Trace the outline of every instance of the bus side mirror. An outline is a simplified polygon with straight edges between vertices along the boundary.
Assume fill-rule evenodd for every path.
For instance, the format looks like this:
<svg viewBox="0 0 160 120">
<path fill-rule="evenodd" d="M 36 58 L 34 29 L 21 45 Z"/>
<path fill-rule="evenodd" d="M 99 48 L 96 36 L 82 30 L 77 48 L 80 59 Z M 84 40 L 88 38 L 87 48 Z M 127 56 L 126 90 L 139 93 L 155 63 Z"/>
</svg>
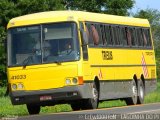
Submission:
<svg viewBox="0 0 160 120">
<path fill-rule="evenodd" d="M 81 31 L 82 40 L 82 44 L 85 45 L 89 44 L 88 43 L 88 37 L 87 32 L 83 31 Z"/>
</svg>

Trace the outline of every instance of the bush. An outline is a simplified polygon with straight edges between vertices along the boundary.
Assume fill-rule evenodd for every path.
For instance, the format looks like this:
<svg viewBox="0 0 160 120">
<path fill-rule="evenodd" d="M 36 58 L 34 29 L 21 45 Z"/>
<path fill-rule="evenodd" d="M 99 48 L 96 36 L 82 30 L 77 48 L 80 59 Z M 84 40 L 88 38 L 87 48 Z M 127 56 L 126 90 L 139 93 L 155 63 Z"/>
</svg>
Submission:
<svg viewBox="0 0 160 120">
<path fill-rule="evenodd" d="M 1 97 L 5 96 L 6 90 L 8 88 L 4 87 L 0 87 L 0 97 Z"/>
</svg>

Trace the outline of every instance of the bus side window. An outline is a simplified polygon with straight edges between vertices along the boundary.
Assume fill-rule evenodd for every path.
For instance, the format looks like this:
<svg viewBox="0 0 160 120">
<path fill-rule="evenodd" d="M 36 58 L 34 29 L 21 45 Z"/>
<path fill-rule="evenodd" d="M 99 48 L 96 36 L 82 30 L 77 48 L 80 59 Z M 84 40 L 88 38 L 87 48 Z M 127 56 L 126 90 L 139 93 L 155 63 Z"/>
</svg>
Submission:
<svg viewBox="0 0 160 120">
<path fill-rule="evenodd" d="M 94 25 L 91 25 L 92 36 L 93 38 L 94 46 L 97 46 L 99 43 L 99 35 Z"/>
<path fill-rule="evenodd" d="M 87 44 L 83 44 L 85 45 L 82 45 L 83 56 L 83 60 L 88 61 L 88 49 Z M 88 31 L 88 25 L 86 23 L 85 26 L 83 24 L 83 23 L 80 22 L 80 29 L 84 30 L 84 27 L 85 27 L 87 36 L 90 38 L 90 35 Z"/>
<path fill-rule="evenodd" d="M 143 29 L 143 33 L 144 35 L 143 36 L 147 43 L 146 44 L 147 47 L 151 47 L 151 40 L 150 33 L 149 29 Z"/>
<path fill-rule="evenodd" d="M 152 47 L 151 34 L 150 29 L 147 29 L 146 32 L 147 36 L 148 40 L 147 38 L 148 42 L 148 45 L 146 45 Z"/>
<path fill-rule="evenodd" d="M 121 34 L 120 32 L 121 36 L 121 39 L 123 46 L 127 46 L 127 33 L 125 29 L 125 27 L 121 27 Z"/>
<path fill-rule="evenodd" d="M 143 46 L 143 42 L 142 29 L 141 28 L 137 28 L 136 31 L 138 43 L 138 46 L 141 47 Z"/>
<path fill-rule="evenodd" d="M 112 26 L 112 37 L 114 41 L 114 44 L 115 46 L 120 45 L 119 38 L 119 27 L 117 26 Z"/>
<path fill-rule="evenodd" d="M 130 29 L 126 27 L 126 31 L 127 39 L 127 44 L 130 48 L 131 46 L 131 34 L 129 30 Z"/>
<path fill-rule="evenodd" d="M 113 40 L 112 35 L 111 26 L 107 25 L 105 25 L 105 37 L 107 41 L 107 45 L 110 46 L 114 45 L 113 44 Z"/>
<path fill-rule="evenodd" d="M 143 39 L 143 45 L 144 47 L 147 46 L 147 40 L 146 36 L 144 32 L 144 29 L 142 29 Z"/>
<path fill-rule="evenodd" d="M 95 24 L 95 27 L 97 31 L 99 38 L 98 46 L 103 46 L 102 34 L 100 24 Z"/>
<path fill-rule="evenodd" d="M 131 36 L 131 42 L 132 46 L 137 46 L 136 38 L 135 29 L 134 27 L 129 29 Z"/>
<path fill-rule="evenodd" d="M 88 32 L 87 35 L 88 33 L 89 43 L 88 42 L 89 46 L 93 46 L 94 45 L 93 40 L 92 34 L 91 25 L 90 23 L 86 23 L 86 33 L 88 29 Z"/>
<path fill-rule="evenodd" d="M 124 42 L 123 38 L 124 40 L 123 35 L 123 30 L 122 26 L 119 26 L 119 30 L 118 34 L 120 46 L 123 46 L 123 40 Z"/>
<path fill-rule="evenodd" d="M 101 35 L 103 47 L 104 46 L 108 45 L 107 44 L 105 33 L 105 25 L 100 25 Z"/>
<path fill-rule="evenodd" d="M 90 35 L 89 28 L 89 24 L 85 23 L 85 27 L 88 39 L 90 42 Z"/>
</svg>

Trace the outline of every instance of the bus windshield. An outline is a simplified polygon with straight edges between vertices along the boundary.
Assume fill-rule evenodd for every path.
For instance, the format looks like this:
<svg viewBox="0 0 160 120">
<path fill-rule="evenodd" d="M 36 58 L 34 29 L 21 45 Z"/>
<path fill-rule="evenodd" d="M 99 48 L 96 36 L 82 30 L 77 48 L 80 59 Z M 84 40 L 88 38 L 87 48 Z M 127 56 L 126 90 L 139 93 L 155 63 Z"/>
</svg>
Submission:
<svg viewBox="0 0 160 120">
<path fill-rule="evenodd" d="M 72 61 L 79 60 L 80 52 L 79 48 L 79 44 L 77 34 L 77 28 L 76 23 L 70 22 L 66 22 L 61 23 L 56 23 L 32 26 L 28 26 L 22 27 L 12 28 L 8 30 L 8 66 L 22 66 L 46 63 L 55 63 Z"/>
</svg>

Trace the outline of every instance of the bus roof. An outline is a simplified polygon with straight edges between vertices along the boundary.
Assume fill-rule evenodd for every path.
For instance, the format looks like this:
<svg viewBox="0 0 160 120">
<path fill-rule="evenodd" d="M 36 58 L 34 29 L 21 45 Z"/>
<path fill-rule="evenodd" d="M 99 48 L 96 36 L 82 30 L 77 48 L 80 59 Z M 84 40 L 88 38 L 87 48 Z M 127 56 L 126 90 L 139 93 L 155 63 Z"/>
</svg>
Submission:
<svg viewBox="0 0 160 120">
<path fill-rule="evenodd" d="M 72 11 L 68 10 L 70 11 L 50 11 L 37 13 L 31 14 L 26 15 L 14 18 L 9 21 L 7 28 L 18 26 L 23 26 L 36 24 L 49 23 L 53 22 L 68 21 L 78 20 L 81 21 L 87 21 L 98 22 L 114 24 L 129 25 L 133 26 L 137 26 L 150 27 L 149 23 L 147 19 L 136 18 L 130 17 L 120 16 L 105 14 L 96 13 L 80 11 Z"/>
</svg>

